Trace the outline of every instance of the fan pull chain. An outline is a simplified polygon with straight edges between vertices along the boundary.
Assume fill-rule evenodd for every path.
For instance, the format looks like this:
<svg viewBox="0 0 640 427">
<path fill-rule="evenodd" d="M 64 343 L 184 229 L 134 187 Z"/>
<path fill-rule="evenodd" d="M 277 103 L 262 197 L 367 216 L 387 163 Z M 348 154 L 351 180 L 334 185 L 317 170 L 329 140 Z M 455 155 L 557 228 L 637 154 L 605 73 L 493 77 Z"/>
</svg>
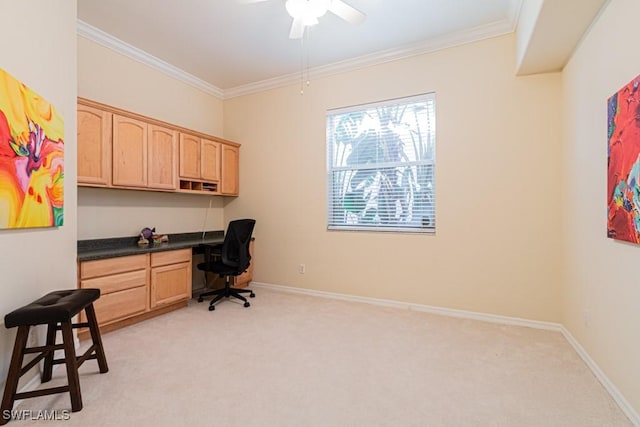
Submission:
<svg viewBox="0 0 640 427">
<path fill-rule="evenodd" d="M 306 54 L 306 87 L 310 86 L 310 68 L 309 63 L 310 53 L 309 42 L 310 32 L 310 28 L 308 28 L 306 32 L 307 45 Z"/>
<path fill-rule="evenodd" d="M 300 95 L 304 95 L 305 85 L 306 87 L 310 86 L 310 56 L 308 44 L 310 31 L 309 27 L 306 27 L 303 37 L 301 38 L 300 63 Z M 304 77 L 306 72 L 306 78 Z"/>
<path fill-rule="evenodd" d="M 300 95 L 304 95 L 304 49 L 305 47 L 304 38 L 303 36 L 300 40 Z M 306 28 L 305 31 L 306 33 Z"/>
</svg>

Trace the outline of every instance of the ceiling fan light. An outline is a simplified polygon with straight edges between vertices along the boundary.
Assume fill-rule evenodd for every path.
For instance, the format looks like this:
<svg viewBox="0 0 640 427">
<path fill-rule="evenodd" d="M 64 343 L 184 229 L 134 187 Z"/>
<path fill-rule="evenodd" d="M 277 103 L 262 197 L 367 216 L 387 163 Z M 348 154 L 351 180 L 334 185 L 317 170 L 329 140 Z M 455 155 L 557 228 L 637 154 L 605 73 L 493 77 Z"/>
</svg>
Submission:
<svg viewBox="0 0 640 427">
<path fill-rule="evenodd" d="M 291 17 L 295 19 L 299 18 L 303 18 L 307 9 L 307 4 L 306 0 L 287 0 L 285 6 L 287 11 Z"/>
<path fill-rule="evenodd" d="M 307 8 L 308 6 L 309 13 L 318 18 L 322 17 L 328 11 L 331 1 L 332 0 L 309 0 L 307 3 Z"/>
<path fill-rule="evenodd" d="M 318 19 L 314 16 L 310 14 L 306 14 L 303 19 L 303 22 L 305 26 L 313 26 L 318 24 L 319 23 Z"/>
</svg>

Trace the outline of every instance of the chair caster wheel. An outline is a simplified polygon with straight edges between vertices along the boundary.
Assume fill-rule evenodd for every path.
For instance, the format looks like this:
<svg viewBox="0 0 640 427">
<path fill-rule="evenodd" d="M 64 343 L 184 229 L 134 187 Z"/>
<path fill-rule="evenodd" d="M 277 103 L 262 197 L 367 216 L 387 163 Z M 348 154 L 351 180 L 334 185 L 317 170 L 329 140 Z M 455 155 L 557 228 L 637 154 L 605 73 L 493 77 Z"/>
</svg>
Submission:
<svg viewBox="0 0 640 427">
<path fill-rule="evenodd" d="M 203 298 L 201 297 L 199 297 L 197 301 L 200 303 L 203 302 Z"/>
<path fill-rule="evenodd" d="M 210 310 L 208 311 L 213 311 L 215 310 L 215 306 L 214 305 L 210 305 L 208 309 Z"/>
<path fill-rule="evenodd" d="M 249 298 L 254 298 L 255 296 L 255 295 L 252 291 L 249 296 L 251 297 Z"/>
<path fill-rule="evenodd" d="M 250 303 L 249 302 L 245 302 L 244 305 L 245 309 L 247 307 L 250 307 Z"/>
</svg>

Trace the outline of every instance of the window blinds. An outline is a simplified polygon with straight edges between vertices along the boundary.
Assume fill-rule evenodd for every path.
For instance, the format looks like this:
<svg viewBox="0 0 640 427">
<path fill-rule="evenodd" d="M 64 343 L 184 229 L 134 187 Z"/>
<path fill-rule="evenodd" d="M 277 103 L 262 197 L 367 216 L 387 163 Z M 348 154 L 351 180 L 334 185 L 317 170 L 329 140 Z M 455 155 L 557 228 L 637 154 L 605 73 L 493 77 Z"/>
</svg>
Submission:
<svg viewBox="0 0 640 427">
<path fill-rule="evenodd" d="M 428 94 L 399 99 L 329 111 L 327 115 L 328 229 L 424 232 L 434 232 L 435 225 L 435 94 Z"/>
</svg>

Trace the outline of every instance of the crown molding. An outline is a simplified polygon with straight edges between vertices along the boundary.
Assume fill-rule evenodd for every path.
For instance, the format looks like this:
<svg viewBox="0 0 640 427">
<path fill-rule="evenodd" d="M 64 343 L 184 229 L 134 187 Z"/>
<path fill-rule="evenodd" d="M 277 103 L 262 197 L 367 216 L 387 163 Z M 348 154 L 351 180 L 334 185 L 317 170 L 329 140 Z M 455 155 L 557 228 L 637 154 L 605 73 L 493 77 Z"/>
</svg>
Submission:
<svg viewBox="0 0 640 427">
<path fill-rule="evenodd" d="M 508 18 L 512 24 L 512 32 L 516 31 L 524 1 L 525 0 L 511 0 L 507 14 Z"/>
<path fill-rule="evenodd" d="M 77 21 L 77 31 L 78 35 L 90 40 L 152 68 L 166 75 L 219 98 L 223 98 L 225 94 L 223 90 L 189 73 L 121 40 L 79 19 Z"/>
<path fill-rule="evenodd" d="M 511 10 L 508 18 L 485 25 L 453 33 L 424 42 L 407 45 L 403 47 L 386 50 L 330 64 L 309 69 L 309 79 L 315 79 L 355 70 L 437 51 L 507 34 L 513 32 L 515 27 L 514 18 L 517 14 L 518 7 Z M 224 90 L 224 99 L 231 98 L 289 85 L 300 81 L 300 72 L 289 74 L 252 83 Z M 522 0 L 516 0 L 519 5 Z"/>
<path fill-rule="evenodd" d="M 407 58 L 503 35 L 514 32 L 516 27 L 523 0 L 513 0 L 506 18 L 489 24 L 449 34 L 429 41 L 406 45 L 400 48 L 390 49 L 350 59 L 308 69 L 309 78 L 316 79 Z M 210 94 L 223 99 L 228 99 L 290 85 L 300 81 L 300 72 L 292 73 L 247 84 L 223 90 L 190 74 L 183 70 L 121 40 L 79 19 L 77 31 L 79 35 L 146 65 L 169 76 Z"/>
</svg>

